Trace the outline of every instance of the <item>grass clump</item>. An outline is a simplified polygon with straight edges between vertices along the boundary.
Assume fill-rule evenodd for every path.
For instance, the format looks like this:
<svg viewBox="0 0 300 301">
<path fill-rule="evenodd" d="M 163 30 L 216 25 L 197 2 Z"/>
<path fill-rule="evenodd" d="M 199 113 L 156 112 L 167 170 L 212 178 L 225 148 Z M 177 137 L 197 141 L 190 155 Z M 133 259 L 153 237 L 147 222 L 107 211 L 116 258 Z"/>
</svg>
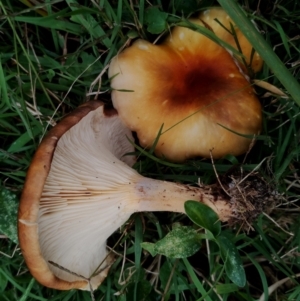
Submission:
<svg viewBox="0 0 300 301">
<path fill-rule="evenodd" d="M 299 58 L 300 48 L 298 40 L 300 5 L 297 1 L 272 2 L 268 1 L 182 1 L 178 0 L 162 1 L 105 0 L 95 1 L 59 0 L 40 2 L 31 6 L 31 1 L 3 0 L 0 4 L 0 174 L 0 300 L 150 300 L 298 300 L 300 289 L 298 278 L 300 269 L 299 250 L 299 193 L 300 189 L 299 170 L 300 141 L 299 74 Z M 98 98 L 110 103 L 110 89 L 107 68 L 111 58 L 137 38 L 155 41 L 177 23 L 183 24 L 192 13 L 220 3 L 225 8 L 237 24 L 244 25 L 251 41 L 266 62 L 262 71 L 253 78 L 261 83 L 255 88 L 263 105 L 264 115 L 263 131 L 256 144 L 246 157 L 228 156 L 211 164 L 210 160 L 195 159 L 182 164 L 174 164 L 155 157 L 152 153 L 137 147 L 139 162 L 137 168 L 142 175 L 168 180 L 194 184 L 199 182 L 209 184 L 216 180 L 216 172 L 222 178 L 228 171 L 243 166 L 243 170 L 250 172 L 259 169 L 265 180 L 274 185 L 282 198 L 270 214 L 262 214 L 252 226 L 252 230 L 246 233 L 238 227 L 232 228 L 220 227 L 221 234 L 234 246 L 234 252 L 238 252 L 246 277 L 245 286 L 239 287 L 230 276 L 220 242 L 207 235 L 211 225 L 194 224 L 184 215 L 161 213 L 135 214 L 123 228 L 109 239 L 108 243 L 111 247 L 118 243 L 114 251 L 119 255 L 107 279 L 92 296 L 87 292 L 75 291 L 61 292 L 42 287 L 28 273 L 17 244 L 16 231 L 16 213 L 18 201 L 28 166 L 35 150 L 48 129 L 54 125 L 66 114 L 86 100 Z M 141 243 L 158 243 L 179 223 L 189 227 L 202 236 L 197 253 L 187 258 L 166 257 L 158 253 L 153 257 L 142 247 Z M 257 31 L 252 25 L 255 20 Z"/>
</svg>

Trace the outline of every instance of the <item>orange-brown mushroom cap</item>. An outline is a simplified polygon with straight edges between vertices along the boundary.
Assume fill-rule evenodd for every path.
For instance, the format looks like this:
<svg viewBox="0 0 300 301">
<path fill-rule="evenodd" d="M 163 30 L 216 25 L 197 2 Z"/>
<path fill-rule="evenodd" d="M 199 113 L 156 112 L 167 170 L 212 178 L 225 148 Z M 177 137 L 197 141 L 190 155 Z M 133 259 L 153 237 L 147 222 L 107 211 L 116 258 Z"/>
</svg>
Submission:
<svg viewBox="0 0 300 301">
<path fill-rule="evenodd" d="M 162 125 L 163 130 L 155 149 L 155 153 L 173 161 L 183 161 L 189 158 L 197 156 L 209 157 L 212 149 L 214 158 L 219 158 L 227 154 L 239 155 L 247 151 L 251 142 L 251 136 L 259 134 L 261 127 L 261 106 L 249 82 L 228 51 L 203 35 L 186 28 L 176 27 L 161 45 L 155 45 L 143 40 L 138 40 L 112 60 L 109 71 L 111 82 L 113 103 L 125 125 L 137 133 L 140 143 L 144 147 L 151 147 Z"/>
<path fill-rule="evenodd" d="M 247 65 L 252 69 L 252 71 L 255 73 L 259 72 L 263 65 L 263 61 L 260 55 L 255 51 L 250 43 L 224 10 L 220 7 L 213 7 L 206 10 L 199 15 L 198 20 L 193 18 L 193 22 L 200 25 L 201 23 L 204 25 L 209 27 L 217 37 L 224 41 L 239 51 L 239 47 Z M 247 69 L 242 60 L 242 56 L 234 56 L 238 60 L 243 71 L 247 72 Z M 236 40 L 238 41 L 238 46 L 236 41 Z M 231 31 L 234 30 L 234 33 Z"/>
<path fill-rule="evenodd" d="M 80 142 L 72 150 L 73 145 L 70 137 L 70 147 L 60 159 L 62 163 L 56 163 L 56 170 L 52 170 L 54 157 L 61 157 L 56 152 L 57 147 L 66 133 L 78 127 L 80 123 L 93 113 L 86 127 L 92 129 L 82 135 L 91 135 L 93 143 L 97 143 L 98 132 L 105 126 L 125 130 L 118 133 L 108 132 L 100 142 L 104 144 L 106 149 L 114 148 L 112 160 L 119 158 L 125 153 L 134 149 L 128 141 L 125 134 L 131 137 L 130 131 L 124 128 L 116 118 L 116 114 L 108 114 L 112 116 L 103 117 L 103 103 L 99 101 L 89 101 L 68 115 L 51 130 L 42 141 L 35 154 L 28 170 L 20 202 L 18 217 L 18 233 L 21 250 L 28 268 L 37 281 L 46 286 L 61 290 L 76 289 L 90 289 L 89 282 L 82 277 L 78 277 L 62 271 L 62 277 L 55 272 L 60 269 L 50 263 L 49 258 L 44 257 L 47 252 L 54 253 L 53 250 L 43 250 L 43 244 L 47 247 L 56 244 L 53 248 L 59 248 L 62 241 L 70 239 L 70 235 L 63 236 L 62 232 L 69 234 L 71 229 L 64 229 L 69 224 L 79 224 L 84 221 L 85 209 L 75 204 L 82 200 L 93 202 L 93 189 L 88 187 L 88 183 L 72 184 L 71 177 L 76 178 L 73 174 L 77 168 L 65 170 L 72 163 L 79 169 L 78 174 L 82 173 L 84 175 L 89 172 L 84 170 L 86 163 L 80 164 L 80 157 L 90 156 L 87 162 L 96 154 L 81 153 Z M 74 246 L 71 244 L 68 249 L 62 247 L 53 258 L 67 258 L 71 250 L 80 253 L 83 264 L 87 263 L 87 269 L 89 269 L 87 257 L 90 245 L 81 246 L 84 235 L 93 229 L 94 225 L 90 226 L 82 224 L 82 228 L 87 227 L 82 234 L 76 233 L 77 237 L 73 238 Z M 97 287 L 107 275 L 112 259 L 109 255 L 94 281 L 90 281 L 93 288 Z M 103 237 L 104 243 L 98 243 L 101 249 L 93 252 L 106 252 L 106 237 Z M 65 212 L 74 210 L 74 214 L 80 217 L 76 219 L 68 213 L 57 214 L 61 207 Z M 55 263 L 72 271 L 72 267 L 57 259 Z M 134 163 L 133 157 L 123 157 L 123 161 L 130 165 Z M 80 264 L 74 260 L 75 264 L 73 272 L 80 274 Z M 86 143 L 90 139 L 86 136 L 86 142 L 82 142 L 86 148 L 90 147 Z M 112 120 L 103 125 L 103 118 Z M 97 174 L 97 169 L 94 176 L 91 172 L 88 176 L 96 178 Z M 74 134 L 72 140 L 81 139 Z M 71 151 L 78 156 L 73 158 Z M 69 189 L 73 185 L 74 191 Z M 101 148 L 98 155 L 101 157 Z M 118 142 L 125 141 L 123 145 Z M 65 148 L 62 144 L 60 148 Z M 58 242 L 53 243 L 58 238 Z M 101 263 L 102 258 L 97 264 Z M 93 267 L 97 270 L 97 266 Z"/>
</svg>

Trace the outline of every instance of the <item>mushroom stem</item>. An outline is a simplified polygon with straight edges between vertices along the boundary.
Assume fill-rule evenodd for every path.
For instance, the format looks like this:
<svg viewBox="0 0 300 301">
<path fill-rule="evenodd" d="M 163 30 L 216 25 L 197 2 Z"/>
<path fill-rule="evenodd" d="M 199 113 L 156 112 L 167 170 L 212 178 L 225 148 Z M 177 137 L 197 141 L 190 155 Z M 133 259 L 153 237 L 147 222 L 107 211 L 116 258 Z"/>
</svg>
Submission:
<svg viewBox="0 0 300 301">
<path fill-rule="evenodd" d="M 141 180 L 136 183 L 135 189 L 138 201 L 136 204 L 135 212 L 156 211 L 169 211 L 181 213 L 185 213 L 184 204 L 187 200 L 191 200 L 200 201 L 214 210 L 218 215 L 221 221 L 228 221 L 233 215 L 233 213 L 228 199 L 218 192 L 213 190 L 212 186 L 206 187 L 194 187 L 170 182 L 151 179 L 143 177 Z"/>
</svg>

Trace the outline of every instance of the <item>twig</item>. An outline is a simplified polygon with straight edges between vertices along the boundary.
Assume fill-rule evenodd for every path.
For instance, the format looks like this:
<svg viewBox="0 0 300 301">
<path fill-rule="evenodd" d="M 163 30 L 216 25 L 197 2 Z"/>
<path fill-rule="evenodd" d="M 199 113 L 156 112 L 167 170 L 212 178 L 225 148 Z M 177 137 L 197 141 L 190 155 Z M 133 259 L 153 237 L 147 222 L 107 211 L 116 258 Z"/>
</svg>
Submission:
<svg viewBox="0 0 300 301">
<path fill-rule="evenodd" d="M 292 279 L 290 278 L 296 278 L 300 276 L 300 273 L 299 273 L 295 275 L 290 277 L 287 277 L 276 282 L 270 286 L 268 288 L 268 296 L 269 296 L 280 286 L 286 282 L 287 281 Z M 264 293 L 263 293 L 258 300 L 259 301 L 264 301 L 266 297 Z"/>
<path fill-rule="evenodd" d="M 294 234 L 290 232 L 289 232 L 284 229 L 272 218 L 267 214 L 264 212 L 263 211 L 263 215 L 267 217 L 269 219 L 278 227 L 284 232 L 288 234 L 289 235 L 294 236 Z"/>
<path fill-rule="evenodd" d="M 231 198 L 231 196 L 224 187 L 221 182 L 219 176 L 215 167 L 214 160 L 213 161 L 212 150 L 214 149 L 211 149 L 210 152 L 210 154 L 212 165 L 213 168 L 218 182 L 225 193 Z"/>
</svg>

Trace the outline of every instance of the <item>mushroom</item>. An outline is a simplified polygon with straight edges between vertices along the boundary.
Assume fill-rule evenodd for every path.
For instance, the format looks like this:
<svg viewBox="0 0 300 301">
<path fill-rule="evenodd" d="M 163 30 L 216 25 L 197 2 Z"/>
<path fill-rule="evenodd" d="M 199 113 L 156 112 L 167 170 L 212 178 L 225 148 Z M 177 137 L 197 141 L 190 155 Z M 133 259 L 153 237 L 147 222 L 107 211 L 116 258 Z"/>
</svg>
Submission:
<svg viewBox="0 0 300 301">
<path fill-rule="evenodd" d="M 113 104 L 125 125 L 137 133 L 140 143 L 143 147 L 150 148 L 156 140 L 162 126 L 162 132 L 156 145 L 155 152 L 158 156 L 174 161 L 180 162 L 193 157 L 200 156 L 209 158 L 212 150 L 214 158 L 219 158 L 229 154 L 237 156 L 246 152 L 249 148 L 254 136 L 260 133 L 262 120 L 261 106 L 251 85 L 241 67 L 227 50 L 205 36 L 187 28 L 175 27 L 165 41 L 159 45 L 154 45 L 144 40 L 137 40 L 129 47 L 112 59 L 109 70 L 111 81 Z M 204 12 L 199 16 L 205 20 L 197 19 L 190 19 L 201 27 L 207 24 L 223 36 L 228 36 L 207 17 L 211 14 Z M 222 15 L 222 20 L 231 21 Z"/>
<path fill-rule="evenodd" d="M 48 133 L 41 143 L 35 154 L 28 171 L 21 198 L 18 215 L 18 233 L 20 245 L 25 261 L 32 275 L 42 284 L 49 287 L 63 290 L 75 288 L 88 289 L 87 282 L 84 278 L 73 275 L 58 267 L 56 263 L 76 273 L 87 277 L 91 275 L 94 270 L 101 271 L 90 283 L 94 287 L 103 280 L 106 276 L 112 260 L 111 256 L 106 258 L 106 249 L 104 241 L 111 232 L 110 228 L 117 222 L 118 212 L 105 207 L 109 201 L 113 207 L 116 202 L 107 197 L 106 192 L 115 188 L 118 183 L 123 181 L 122 177 L 132 173 L 136 174 L 126 165 L 132 166 L 135 162 L 135 156 L 122 156 L 126 153 L 131 152 L 135 149 L 126 139 L 133 139 L 131 132 L 123 126 L 118 117 L 115 110 L 104 110 L 103 102 L 91 101 L 78 108 L 66 117 Z M 97 202 L 104 198 L 105 202 Z"/>
<path fill-rule="evenodd" d="M 20 202 L 18 217 L 18 233 L 21 250 L 29 270 L 40 284 L 56 289 L 65 290 L 74 288 L 88 290 L 97 288 L 106 276 L 114 260 L 113 255 L 107 251 L 106 244 L 107 238 L 127 221 L 132 213 L 147 211 L 170 211 L 184 213 L 184 204 L 186 200 L 196 200 L 210 206 L 218 215 L 221 221 L 231 222 L 239 218 L 244 219 L 245 208 L 238 210 L 240 201 L 236 198 L 231 200 L 222 191 L 219 186 L 195 187 L 147 178 L 141 175 L 131 167 L 136 158 L 122 155 L 133 151 L 131 132 L 123 126 L 115 111 L 107 111 L 101 102 L 92 101 L 78 108 L 49 131 L 37 150 L 29 168 Z M 266 202 L 263 198 L 255 197 L 261 205 Z"/>
<path fill-rule="evenodd" d="M 238 27 L 234 23 L 225 11 L 220 7 L 213 7 L 206 10 L 199 15 L 198 19 L 193 19 L 193 22 L 199 25 L 203 24 L 211 29 L 216 36 L 227 43 L 233 47 L 237 50 L 241 50 L 241 52 L 247 64 L 252 70 L 255 73 L 259 72 L 263 65 L 263 61 L 260 55 L 255 51 L 250 43 L 246 38 Z M 241 67 L 246 73 L 246 69 L 240 56 L 236 57 L 239 62 Z M 238 46 L 237 43 L 232 32 L 232 27 L 238 43 Z"/>
</svg>

